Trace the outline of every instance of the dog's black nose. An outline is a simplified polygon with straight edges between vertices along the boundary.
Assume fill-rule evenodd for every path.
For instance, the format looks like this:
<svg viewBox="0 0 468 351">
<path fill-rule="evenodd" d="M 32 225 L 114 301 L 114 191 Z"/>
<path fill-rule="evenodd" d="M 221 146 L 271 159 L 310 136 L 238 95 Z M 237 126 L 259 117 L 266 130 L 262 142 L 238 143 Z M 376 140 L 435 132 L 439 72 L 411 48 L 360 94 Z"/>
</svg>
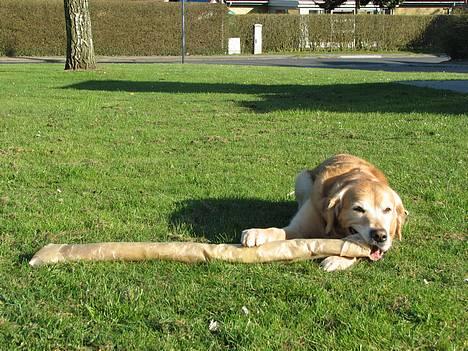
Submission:
<svg viewBox="0 0 468 351">
<path fill-rule="evenodd" d="M 385 229 L 379 228 L 381 229 L 372 229 L 370 232 L 370 234 L 371 238 L 377 242 L 381 243 L 386 241 L 387 239 L 387 234 Z"/>
</svg>

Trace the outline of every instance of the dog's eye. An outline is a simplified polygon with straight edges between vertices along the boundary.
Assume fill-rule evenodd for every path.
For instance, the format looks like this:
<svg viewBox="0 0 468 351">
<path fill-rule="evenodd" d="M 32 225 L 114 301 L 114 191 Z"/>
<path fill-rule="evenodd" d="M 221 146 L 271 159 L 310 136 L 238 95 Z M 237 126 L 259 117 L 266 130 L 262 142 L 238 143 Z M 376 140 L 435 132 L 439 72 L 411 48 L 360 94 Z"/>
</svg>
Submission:
<svg viewBox="0 0 468 351">
<path fill-rule="evenodd" d="M 393 210 L 389 207 L 386 208 L 382 211 L 385 213 L 389 213 Z"/>
<path fill-rule="evenodd" d="M 357 206 L 352 209 L 355 211 L 361 213 L 365 213 L 365 211 L 361 206 Z"/>
</svg>

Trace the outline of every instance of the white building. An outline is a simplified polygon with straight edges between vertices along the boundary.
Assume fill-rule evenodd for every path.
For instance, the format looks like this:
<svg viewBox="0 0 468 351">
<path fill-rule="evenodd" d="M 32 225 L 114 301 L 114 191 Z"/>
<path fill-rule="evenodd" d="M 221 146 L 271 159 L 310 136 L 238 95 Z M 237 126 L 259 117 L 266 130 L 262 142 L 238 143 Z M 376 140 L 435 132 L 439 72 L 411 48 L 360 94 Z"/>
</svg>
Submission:
<svg viewBox="0 0 468 351">
<path fill-rule="evenodd" d="M 310 14 L 316 14 L 325 13 L 323 6 L 324 0 L 319 0 L 315 1 L 311 0 L 270 0 L 268 4 L 270 14 L 271 13 L 287 13 Z M 354 0 L 349 0 L 344 3 L 332 11 L 332 13 L 356 13 L 356 4 Z M 359 13 L 379 13 L 384 11 L 378 7 L 374 5 L 370 2 L 367 6 L 361 6 L 358 10 Z"/>
<path fill-rule="evenodd" d="M 301 14 L 313 14 L 326 13 L 322 6 L 325 0 L 229 0 L 223 0 L 229 7 L 231 12 L 236 14 L 257 13 L 278 13 Z M 400 14 L 426 14 L 449 13 L 454 7 L 466 5 L 467 7 L 468 0 L 405 0 L 391 13 Z M 356 5 L 354 0 L 348 0 L 333 10 L 332 13 L 390 13 L 390 9 L 381 8 L 375 5 L 370 0 L 369 4 L 362 6 L 356 11 Z"/>
</svg>

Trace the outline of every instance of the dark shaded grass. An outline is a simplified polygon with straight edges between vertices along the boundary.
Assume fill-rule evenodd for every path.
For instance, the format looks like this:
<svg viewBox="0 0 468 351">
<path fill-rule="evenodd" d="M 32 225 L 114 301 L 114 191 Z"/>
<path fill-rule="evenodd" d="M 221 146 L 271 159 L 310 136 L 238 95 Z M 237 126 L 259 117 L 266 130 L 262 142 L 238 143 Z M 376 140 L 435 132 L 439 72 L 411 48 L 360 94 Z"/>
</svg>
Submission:
<svg viewBox="0 0 468 351">
<path fill-rule="evenodd" d="M 65 87 L 71 89 L 97 91 L 148 93 L 205 94 L 209 93 L 222 94 L 245 94 L 257 97 L 259 101 L 249 101 L 241 102 L 241 106 L 258 113 L 266 113 L 278 111 L 299 109 L 304 110 L 316 110 L 336 112 L 375 112 L 384 113 L 388 112 L 407 113 L 415 112 L 424 113 L 451 113 L 455 114 L 466 113 L 468 109 L 466 105 L 464 96 L 458 96 L 459 103 L 453 104 L 454 94 L 449 98 L 442 91 L 432 90 L 426 91 L 414 100 L 414 88 L 394 83 L 367 82 L 356 84 L 333 84 L 329 85 L 297 84 L 273 85 L 222 83 L 196 83 L 161 81 L 144 81 L 96 80 L 94 81 L 87 81 Z"/>
</svg>

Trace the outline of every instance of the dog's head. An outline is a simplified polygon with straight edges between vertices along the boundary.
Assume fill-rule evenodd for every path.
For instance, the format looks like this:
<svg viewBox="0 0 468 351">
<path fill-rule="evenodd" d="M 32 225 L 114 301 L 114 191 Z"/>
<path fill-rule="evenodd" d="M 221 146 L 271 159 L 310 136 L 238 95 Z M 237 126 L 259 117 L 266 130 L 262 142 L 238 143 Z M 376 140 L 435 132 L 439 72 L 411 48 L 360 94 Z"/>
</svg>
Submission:
<svg viewBox="0 0 468 351">
<path fill-rule="evenodd" d="M 355 181 L 348 184 L 335 194 L 328 198 L 326 203 L 325 216 L 327 224 L 326 232 L 330 232 L 337 226 L 340 232 L 350 235 L 359 235 L 361 239 L 372 247 L 371 259 L 376 260 L 380 259 L 385 252 L 389 250 L 395 237 L 401 240 L 402 231 L 402 227 L 406 219 L 407 213 L 398 194 L 387 185 L 376 181 Z"/>
</svg>

